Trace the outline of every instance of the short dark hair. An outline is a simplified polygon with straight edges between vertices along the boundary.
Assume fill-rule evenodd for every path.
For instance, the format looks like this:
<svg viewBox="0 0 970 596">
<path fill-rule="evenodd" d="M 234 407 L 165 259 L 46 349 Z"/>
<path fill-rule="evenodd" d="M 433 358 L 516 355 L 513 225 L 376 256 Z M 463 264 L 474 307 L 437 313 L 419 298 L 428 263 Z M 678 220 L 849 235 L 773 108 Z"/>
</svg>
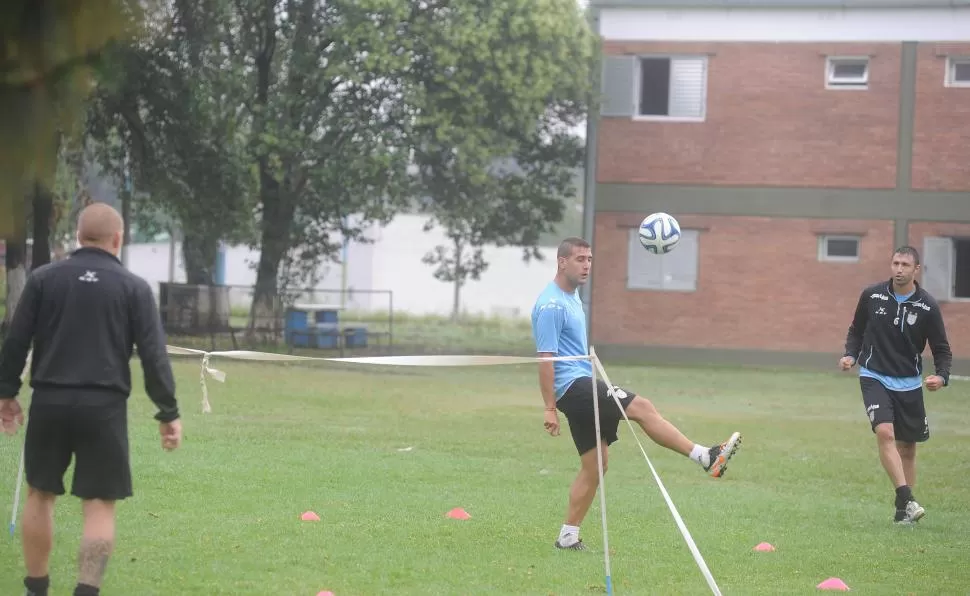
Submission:
<svg viewBox="0 0 970 596">
<path fill-rule="evenodd" d="M 563 239 L 558 248 L 557 258 L 567 258 L 571 256 L 575 248 L 590 248 L 590 243 L 582 238 L 578 237 L 570 237 Z"/>
<path fill-rule="evenodd" d="M 914 265 L 920 265 L 920 256 L 918 250 L 911 246 L 905 245 L 899 247 L 894 251 L 893 255 L 908 255 L 913 257 L 914 261 Z"/>
</svg>

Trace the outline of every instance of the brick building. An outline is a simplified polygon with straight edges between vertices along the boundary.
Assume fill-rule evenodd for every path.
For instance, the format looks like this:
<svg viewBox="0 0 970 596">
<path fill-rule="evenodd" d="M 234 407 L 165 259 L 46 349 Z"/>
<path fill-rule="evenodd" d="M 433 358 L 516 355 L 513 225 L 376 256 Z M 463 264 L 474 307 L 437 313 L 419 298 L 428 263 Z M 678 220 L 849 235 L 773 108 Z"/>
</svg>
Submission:
<svg viewBox="0 0 970 596">
<path fill-rule="evenodd" d="M 655 360 L 703 359 L 724 362 L 813 362 L 834 367 L 858 296 L 864 285 L 890 277 L 889 260 L 894 246 L 908 243 L 920 249 L 924 263 L 920 281 L 941 302 L 959 372 L 970 363 L 970 1 L 959 0 L 591 0 L 592 22 L 602 41 L 600 110 L 588 123 L 587 216 L 585 235 L 594 241 L 595 267 L 584 298 L 590 305 L 590 340 L 600 351 Z M 644 215 L 663 210 L 677 217 L 686 231 L 677 250 L 660 258 L 639 247 L 635 229 Z"/>
</svg>

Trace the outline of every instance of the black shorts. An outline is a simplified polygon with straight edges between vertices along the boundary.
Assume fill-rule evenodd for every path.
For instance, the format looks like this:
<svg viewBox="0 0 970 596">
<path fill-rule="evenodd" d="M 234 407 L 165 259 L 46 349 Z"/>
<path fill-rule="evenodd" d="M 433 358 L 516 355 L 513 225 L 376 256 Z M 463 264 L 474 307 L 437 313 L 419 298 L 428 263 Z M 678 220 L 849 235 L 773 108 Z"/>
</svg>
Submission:
<svg viewBox="0 0 970 596">
<path fill-rule="evenodd" d="M 71 494 L 82 499 L 120 500 L 132 496 L 132 490 L 127 423 L 127 405 L 124 399 L 109 405 L 57 404 L 45 403 L 34 398 L 30 406 L 25 439 L 25 470 L 27 484 L 33 488 L 58 495 L 66 493 L 63 478 L 73 456 L 75 465 L 71 490 Z"/>
<path fill-rule="evenodd" d="M 574 443 L 580 456 L 596 447 L 596 436 L 592 384 L 592 377 L 581 377 L 574 381 L 557 402 L 557 407 L 566 417 Z M 600 418 L 600 438 L 607 446 L 618 440 L 617 431 L 619 423 L 624 417 L 610 393 L 610 389 L 603 380 L 597 378 L 597 390 Z M 635 394 L 619 387 L 614 388 L 625 411 Z"/>
<path fill-rule="evenodd" d="M 873 432 L 878 424 L 892 423 L 896 440 L 904 442 L 923 442 L 929 439 L 929 428 L 925 410 L 922 387 L 908 391 L 899 391 L 889 390 L 878 380 L 868 377 L 860 377 L 863 401 Z"/>
</svg>

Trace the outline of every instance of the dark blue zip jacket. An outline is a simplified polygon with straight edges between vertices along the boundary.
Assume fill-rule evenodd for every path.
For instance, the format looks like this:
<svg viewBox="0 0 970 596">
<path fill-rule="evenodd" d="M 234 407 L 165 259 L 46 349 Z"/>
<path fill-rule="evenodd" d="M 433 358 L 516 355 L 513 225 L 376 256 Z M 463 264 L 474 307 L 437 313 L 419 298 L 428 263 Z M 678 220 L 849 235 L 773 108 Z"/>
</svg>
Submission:
<svg viewBox="0 0 970 596">
<path fill-rule="evenodd" d="M 30 377 L 34 401 L 52 403 L 82 399 L 93 405 L 127 399 L 131 390 L 130 360 L 136 347 L 142 365 L 146 392 L 158 408 L 157 421 L 169 422 L 179 417 L 172 371 L 167 353 L 165 336 L 151 289 L 146 281 L 127 270 L 115 256 L 97 248 L 80 248 L 67 259 L 36 268 L 28 278 L 0 353 L 0 399 L 16 397 L 21 387 L 21 376 L 29 350 L 33 348 Z"/>
<path fill-rule="evenodd" d="M 949 383 L 952 355 L 939 305 L 936 300 L 917 283 L 913 295 L 904 302 L 898 302 L 893 294 L 892 280 L 869 286 L 861 293 L 854 316 L 847 333 L 844 355 L 854 357 L 858 365 L 882 374 L 895 377 L 914 377 L 923 375 L 922 353 L 928 343 L 931 350 L 936 374 L 943 378 L 945 384 Z"/>
</svg>

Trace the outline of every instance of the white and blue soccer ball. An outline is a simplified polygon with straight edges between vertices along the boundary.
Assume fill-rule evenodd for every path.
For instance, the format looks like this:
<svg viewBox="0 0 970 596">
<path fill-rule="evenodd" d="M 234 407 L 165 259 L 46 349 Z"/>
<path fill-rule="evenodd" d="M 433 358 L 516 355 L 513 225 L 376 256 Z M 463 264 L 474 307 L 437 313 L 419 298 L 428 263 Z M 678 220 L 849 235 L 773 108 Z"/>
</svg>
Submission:
<svg viewBox="0 0 970 596">
<path fill-rule="evenodd" d="M 663 254 L 668 253 L 675 248 L 681 237 L 681 230 L 679 222 L 672 216 L 663 212 L 658 212 L 649 215 L 642 220 L 639 229 L 639 241 L 646 250 L 654 254 Z"/>
</svg>

